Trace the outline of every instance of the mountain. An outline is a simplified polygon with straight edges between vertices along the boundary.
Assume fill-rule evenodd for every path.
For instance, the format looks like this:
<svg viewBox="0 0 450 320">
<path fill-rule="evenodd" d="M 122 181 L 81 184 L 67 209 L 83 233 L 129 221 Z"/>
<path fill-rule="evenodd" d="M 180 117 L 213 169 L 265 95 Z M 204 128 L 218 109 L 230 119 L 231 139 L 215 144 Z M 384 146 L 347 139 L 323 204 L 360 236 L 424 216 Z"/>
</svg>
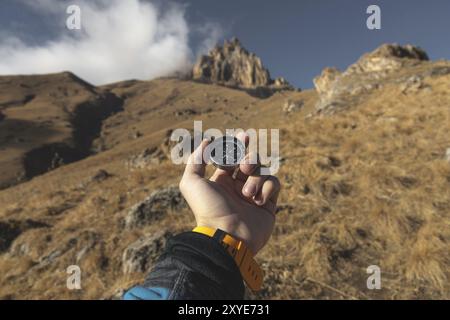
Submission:
<svg viewBox="0 0 450 320">
<path fill-rule="evenodd" d="M 30 76 L 9 76 L 0 78 L 0 129 L 0 189 L 8 187 L 46 172 L 59 166 L 82 159 L 90 154 L 92 141 L 100 131 L 101 121 L 113 113 L 121 110 L 121 100 L 105 91 L 97 89 L 69 72 L 58 74 Z"/>
<path fill-rule="evenodd" d="M 275 91 L 286 90 L 295 90 L 283 77 L 272 79 L 269 72 L 263 65 L 260 58 L 253 53 L 248 52 L 241 44 L 237 38 L 234 38 L 229 41 L 225 40 L 223 46 L 216 46 L 210 51 L 208 55 L 204 55 L 199 58 L 192 71 L 192 79 L 212 83 L 220 84 L 232 87 L 246 89 L 250 91 L 260 89 L 255 94 L 267 96 Z"/>
<path fill-rule="evenodd" d="M 335 68 L 327 68 L 323 70 L 322 74 L 314 79 L 315 88 L 320 95 L 320 100 L 317 107 L 320 111 L 329 112 L 333 112 L 339 104 L 347 108 L 351 105 L 350 101 L 352 98 L 363 97 L 368 93 L 391 83 L 407 86 L 411 86 L 420 87 L 423 78 L 434 74 L 447 73 L 448 66 L 436 64 L 431 67 L 427 64 L 428 58 L 427 54 L 421 49 L 410 45 L 402 46 L 395 44 L 385 44 L 370 53 L 364 55 L 355 63 L 350 66 L 343 73 Z"/>
<path fill-rule="evenodd" d="M 425 51 L 412 46 L 385 45 L 366 55 L 343 71 L 328 67 L 315 80 L 316 89 L 302 91 L 285 89 L 270 91 L 270 95 L 258 96 L 252 90 L 257 87 L 269 88 L 274 85 L 260 63 L 234 40 L 224 44 L 221 50 L 238 50 L 240 58 L 226 58 L 196 63 L 191 79 L 165 78 L 148 81 L 131 80 L 100 87 L 91 86 L 70 73 L 36 76 L 0 76 L 0 155 L 2 187 L 0 196 L 0 298 L 99 299 L 117 298 L 123 290 L 143 280 L 168 238 L 173 234 L 193 227 L 193 219 L 176 186 L 184 168 L 169 161 L 171 130 L 179 128 L 193 129 L 193 120 L 203 120 L 203 128 L 280 128 L 281 166 L 278 175 L 283 185 L 275 230 L 269 243 L 257 257 L 266 273 L 264 287 L 257 298 L 378 299 L 449 299 L 450 259 L 450 173 L 448 133 L 450 129 L 450 61 L 428 61 Z M 81 290 L 66 289 L 67 266 L 78 264 L 82 271 Z M 368 290 L 366 284 L 370 264 L 381 267 L 382 290 Z M 200 66 L 211 68 L 213 77 L 197 72 Z M 259 76 L 248 78 L 246 60 Z M 227 64 L 233 65 L 232 72 L 223 74 Z"/>
</svg>

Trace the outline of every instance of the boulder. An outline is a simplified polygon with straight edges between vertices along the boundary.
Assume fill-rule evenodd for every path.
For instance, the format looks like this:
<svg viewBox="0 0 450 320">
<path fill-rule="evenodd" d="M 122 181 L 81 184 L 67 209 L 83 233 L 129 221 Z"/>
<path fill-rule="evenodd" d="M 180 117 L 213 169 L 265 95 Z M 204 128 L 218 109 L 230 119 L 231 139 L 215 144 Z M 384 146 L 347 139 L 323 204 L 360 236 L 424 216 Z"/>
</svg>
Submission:
<svg viewBox="0 0 450 320">
<path fill-rule="evenodd" d="M 153 264 L 162 252 L 165 246 L 167 241 L 171 236 L 171 234 L 167 232 L 158 232 L 148 237 L 144 237 L 129 245 L 124 251 L 122 257 L 122 270 L 124 274 L 128 274 L 138 272 L 144 273 L 149 271 Z"/>
<path fill-rule="evenodd" d="M 186 203 L 178 187 L 172 186 L 154 191 L 151 195 L 142 201 L 136 204 L 129 210 L 125 219 L 125 225 L 129 228 L 141 227 L 149 224 L 159 219 L 169 210 L 180 210 L 186 206 Z"/>
<path fill-rule="evenodd" d="M 293 101 L 289 99 L 287 100 L 286 100 L 283 106 L 283 112 L 286 113 L 291 113 L 299 111 L 303 106 L 304 102 L 302 101 Z"/>
<path fill-rule="evenodd" d="M 156 165 L 161 163 L 166 157 L 161 149 L 157 147 L 153 147 L 151 148 L 146 148 L 141 152 L 137 154 L 133 155 L 126 160 L 125 165 L 130 171 L 144 169 L 152 165 Z"/>
<path fill-rule="evenodd" d="M 43 222 L 28 219 L 20 221 L 15 220 L 0 221 L 0 254 L 7 251 L 10 247 L 14 240 L 18 237 L 24 232 L 30 229 L 45 228 L 50 228 L 51 226 Z"/>
</svg>

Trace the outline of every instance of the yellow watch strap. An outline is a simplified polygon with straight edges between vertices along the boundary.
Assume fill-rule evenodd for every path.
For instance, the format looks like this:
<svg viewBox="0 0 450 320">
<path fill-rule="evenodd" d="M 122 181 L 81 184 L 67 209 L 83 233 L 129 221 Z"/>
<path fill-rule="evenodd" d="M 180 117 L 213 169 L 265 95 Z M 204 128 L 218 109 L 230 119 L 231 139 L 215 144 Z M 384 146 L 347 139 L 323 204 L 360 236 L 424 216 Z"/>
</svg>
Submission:
<svg viewBox="0 0 450 320">
<path fill-rule="evenodd" d="M 259 291 L 262 285 L 264 274 L 263 270 L 262 270 L 254 259 L 251 250 L 247 248 L 244 242 L 236 239 L 227 233 L 221 230 L 208 227 L 204 227 L 200 226 L 193 229 L 193 232 L 195 232 L 203 234 L 213 238 L 217 238 L 233 258 L 238 266 L 242 276 L 248 287 L 253 291 Z"/>
</svg>

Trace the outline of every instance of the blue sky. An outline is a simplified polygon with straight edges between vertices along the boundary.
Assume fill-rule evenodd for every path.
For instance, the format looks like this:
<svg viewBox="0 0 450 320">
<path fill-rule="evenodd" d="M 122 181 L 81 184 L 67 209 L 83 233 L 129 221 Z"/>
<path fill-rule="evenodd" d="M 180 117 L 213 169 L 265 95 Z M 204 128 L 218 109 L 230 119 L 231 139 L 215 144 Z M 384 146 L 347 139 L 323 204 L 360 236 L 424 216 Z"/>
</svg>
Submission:
<svg viewBox="0 0 450 320">
<path fill-rule="evenodd" d="M 342 69 L 354 62 L 365 52 L 371 51 L 383 43 L 396 42 L 400 44 L 409 43 L 423 47 L 432 59 L 450 58 L 450 1 L 446 0 L 389 0 L 385 1 L 349 0 L 292 0 L 266 1 L 256 0 L 234 1 L 198 0 L 191 3 L 188 12 L 188 19 L 196 20 L 203 16 L 207 16 L 224 26 L 227 36 L 236 35 L 247 48 L 259 55 L 274 76 L 283 76 L 297 86 L 305 88 L 312 87 L 312 80 L 325 66 L 334 66 Z M 366 8 L 373 3 L 381 7 L 381 30 L 368 30 L 366 26 Z"/>
<path fill-rule="evenodd" d="M 373 1 L 363 0 L 282 0 L 274 1 L 252 0 L 194 0 L 190 1 L 175 0 L 185 6 L 185 18 L 191 31 L 189 41 L 189 47 L 196 48 L 206 35 L 200 31 L 205 24 L 215 24 L 221 31 L 220 41 L 231 36 L 237 36 L 246 48 L 258 55 L 274 77 L 283 76 L 296 86 L 303 88 L 312 88 L 312 80 L 325 66 L 333 66 L 343 69 L 355 61 L 365 52 L 371 51 L 383 43 L 396 42 L 402 44 L 409 43 L 420 46 L 427 51 L 431 59 L 450 59 L 450 40 L 448 34 L 450 27 L 450 0 L 395 0 Z M 25 4 L 27 0 L 1 0 L 0 5 L 0 37 L 6 33 L 13 34 L 31 47 L 41 45 L 60 36 L 60 32 L 54 27 L 61 24 L 61 20 L 48 18 L 52 13 L 39 11 Z M 368 30 L 366 26 L 366 9 L 371 3 L 381 6 L 381 30 Z M 156 0 L 160 6 L 166 6 L 168 1 Z"/>
</svg>

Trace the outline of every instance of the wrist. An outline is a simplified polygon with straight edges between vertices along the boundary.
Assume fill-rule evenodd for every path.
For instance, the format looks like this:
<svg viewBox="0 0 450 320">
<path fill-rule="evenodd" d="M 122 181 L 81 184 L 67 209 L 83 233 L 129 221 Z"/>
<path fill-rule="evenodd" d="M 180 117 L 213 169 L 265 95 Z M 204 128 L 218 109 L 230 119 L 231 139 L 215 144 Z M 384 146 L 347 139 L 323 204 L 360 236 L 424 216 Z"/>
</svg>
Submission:
<svg viewBox="0 0 450 320">
<path fill-rule="evenodd" d="M 264 275 L 264 273 L 255 260 L 250 248 L 247 247 L 244 242 L 235 238 L 223 230 L 216 228 L 201 226 L 193 229 L 194 232 L 200 233 L 209 237 L 220 243 L 227 252 L 233 259 L 238 267 L 243 278 L 246 283 L 252 291 L 259 291 L 261 287 Z"/>
<path fill-rule="evenodd" d="M 198 220 L 197 221 L 196 227 L 205 227 L 213 229 L 217 229 L 221 230 L 225 232 L 235 239 L 243 242 L 250 249 L 253 254 L 257 254 L 256 253 L 254 246 L 253 247 L 252 241 L 250 241 L 248 237 L 243 236 L 243 233 L 240 231 L 238 226 L 227 223 L 223 223 L 216 220 L 220 219 L 215 219 L 216 221 Z"/>
</svg>

